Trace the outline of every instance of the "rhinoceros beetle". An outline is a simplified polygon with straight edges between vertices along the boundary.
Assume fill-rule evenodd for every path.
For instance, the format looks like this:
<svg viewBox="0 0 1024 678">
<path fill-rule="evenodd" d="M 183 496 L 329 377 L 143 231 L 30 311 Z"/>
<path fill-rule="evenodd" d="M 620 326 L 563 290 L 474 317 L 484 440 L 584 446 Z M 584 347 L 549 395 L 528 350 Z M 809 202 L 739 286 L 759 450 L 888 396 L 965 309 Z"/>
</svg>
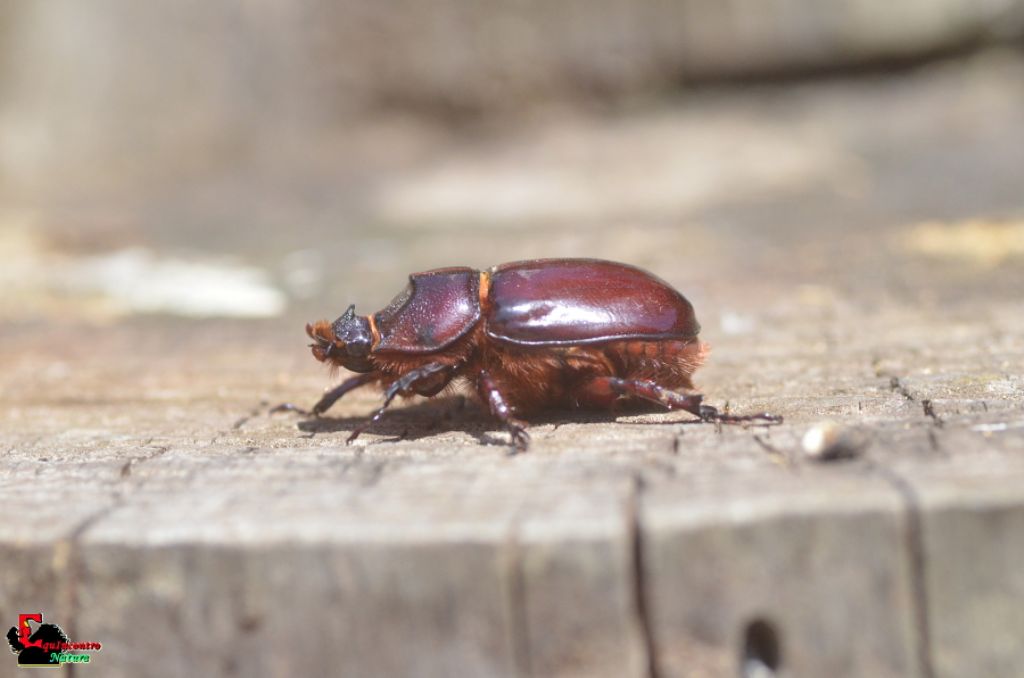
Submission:
<svg viewBox="0 0 1024 678">
<path fill-rule="evenodd" d="M 662 280 L 634 266 L 596 259 L 544 259 L 508 263 L 482 271 L 460 266 L 412 274 L 408 285 L 386 308 L 370 316 L 357 316 L 352 305 L 334 322 L 320 321 L 305 326 L 316 359 L 357 373 L 325 394 L 311 411 L 319 417 L 347 392 L 370 383 L 384 387 L 384 403 L 367 422 L 350 433 L 349 443 L 379 418 L 397 395 L 434 396 L 457 378 L 468 382 L 493 414 L 506 426 L 516 447 L 524 450 L 529 440 L 522 414 L 556 408 L 609 409 L 620 400 L 651 401 L 669 409 L 686 410 L 705 422 L 778 424 L 782 418 L 772 414 L 730 415 L 702 403 L 703 396 L 695 391 L 690 376 L 703 364 L 709 347 L 698 339 L 699 327 L 690 301 Z"/>
</svg>

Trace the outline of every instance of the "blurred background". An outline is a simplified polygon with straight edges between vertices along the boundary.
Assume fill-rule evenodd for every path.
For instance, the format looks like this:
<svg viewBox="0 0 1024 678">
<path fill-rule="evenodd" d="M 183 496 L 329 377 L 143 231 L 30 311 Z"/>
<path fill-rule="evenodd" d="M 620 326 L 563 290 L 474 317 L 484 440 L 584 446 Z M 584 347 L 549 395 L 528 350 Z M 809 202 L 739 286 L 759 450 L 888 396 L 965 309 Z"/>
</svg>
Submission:
<svg viewBox="0 0 1024 678">
<path fill-rule="evenodd" d="M 0 491 L 10 505 L 31 507 L 0 523 L 0 613 L 44 610 L 74 638 L 103 641 L 103 675 L 322 675 L 340 660 L 367 662 L 359 675 L 506 675 L 507 659 L 529 647 L 541 675 L 735 675 L 742 630 L 777 623 L 790 675 L 928 675 L 930 632 L 939 675 L 1019 675 L 1023 593 L 1020 462 L 1024 376 L 1024 0 L 219 0 L 0 0 Z M 382 308 L 414 270 L 560 256 L 610 257 L 652 270 L 690 298 L 714 352 L 697 381 L 713 405 L 785 415 L 786 423 L 769 431 L 687 425 L 685 414 L 644 413 L 611 421 L 538 420 L 531 454 L 509 458 L 495 423 L 457 399 L 397 408 L 351 448 L 340 441 L 379 401 L 379 393 L 355 392 L 320 421 L 264 414 L 282 400 L 308 406 L 332 379 L 308 354 L 305 321 Z M 869 429 L 875 441 L 864 465 L 800 463 L 806 427 L 827 418 Z M 947 475 L 961 496 L 928 485 L 925 471 Z M 970 513 L 995 495 L 1006 497 L 1006 513 Z M 969 518 L 927 498 L 953 496 Z M 968 466 L 989 480 L 959 486 Z M 926 554 L 912 531 L 929 528 Z M 911 486 L 926 500 L 922 519 Z"/>
<path fill-rule="evenodd" d="M 414 3 L 236 0 L 158 5 L 121 0 L 0 3 L 0 251 L 4 252 L 2 321 L 83 320 L 89 323 L 152 313 L 202 317 L 331 317 L 353 300 L 366 312 L 390 299 L 409 271 L 456 264 L 484 267 L 511 259 L 548 256 L 606 256 L 649 267 L 700 300 L 715 301 L 716 289 L 735 306 L 758 306 L 802 283 L 829 287 L 832 295 L 877 284 L 880 296 L 905 295 L 901 302 L 936 303 L 984 268 L 1011 266 L 1024 250 L 1024 51 L 1024 0 L 571 0 Z M 931 290 L 905 283 L 905 267 L 943 267 Z"/>
</svg>

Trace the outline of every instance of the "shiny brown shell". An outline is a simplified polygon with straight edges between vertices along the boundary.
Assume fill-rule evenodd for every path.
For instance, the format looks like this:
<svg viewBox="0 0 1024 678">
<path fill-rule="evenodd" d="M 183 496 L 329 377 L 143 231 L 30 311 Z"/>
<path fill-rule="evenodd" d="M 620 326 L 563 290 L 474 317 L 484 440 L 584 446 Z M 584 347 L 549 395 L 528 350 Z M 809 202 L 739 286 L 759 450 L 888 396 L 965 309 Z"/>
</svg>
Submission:
<svg viewBox="0 0 1024 678">
<path fill-rule="evenodd" d="M 666 340 L 671 339 L 687 340 L 696 337 L 700 329 L 690 302 L 664 281 L 636 267 L 609 261 L 590 259 L 544 259 L 505 264 L 492 269 L 487 303 L 486 322 L 487 333 L 492 339 L 523 346 L 562 346 L 630 339 Z"/>
<path fill-rule="evenodd" d="M 374 348 L 374 352 L 429 353 L 441 350 L 466 334 L 480 320 L 479 271 L 466 267 L 455 267 L 434 270 L 410 275 L 408 286 L 382 310 L 374 315 L 374 323 L 379 334 L 379 341 Z"/>
</svg>

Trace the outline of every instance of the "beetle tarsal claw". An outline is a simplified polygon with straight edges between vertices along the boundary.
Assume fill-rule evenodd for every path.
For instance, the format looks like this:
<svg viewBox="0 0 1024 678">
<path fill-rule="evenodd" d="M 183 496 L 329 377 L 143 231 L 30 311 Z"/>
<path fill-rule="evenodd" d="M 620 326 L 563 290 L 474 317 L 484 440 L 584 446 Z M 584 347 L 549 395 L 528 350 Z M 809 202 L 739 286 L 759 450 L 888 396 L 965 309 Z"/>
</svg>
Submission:
<svg viewBox="0 0 1024 678">
<path fill-rule="evenodd" d="M 700 420 L 706 422 L 712 422 L 718 424 L 750 424 L 770 426 L 783 423 L 783 417 L 764 412 L 746 415 L 735 415 L 721 412 L 713 406 L 701 405 L 699 411 Z"/>
<path fill-rule="evenodd" d="M 295 412 L 303 416 L 308 416 L 310 413 L 306 410 L 291 403 L 285 402 L 273 407 L 268 410 L 267 414 L 271 415 L 283 412 Z"/>
<path fill-rule="evenodd" d="M 531 441 L 531 437 L 523 424 L 513 424 L 509 426 L 509 431 L 513 449 L 513 453 L 522 452 L 527 450 Z"/>
</svg>

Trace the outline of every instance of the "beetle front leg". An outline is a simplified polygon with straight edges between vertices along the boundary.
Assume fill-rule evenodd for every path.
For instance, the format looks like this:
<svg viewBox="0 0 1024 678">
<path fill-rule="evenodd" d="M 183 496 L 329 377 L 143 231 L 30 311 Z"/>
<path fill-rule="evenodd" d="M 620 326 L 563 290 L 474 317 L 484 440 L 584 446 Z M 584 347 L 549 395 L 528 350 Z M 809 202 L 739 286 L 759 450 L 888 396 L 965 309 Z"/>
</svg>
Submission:
<svg viewBox="0 0 1024 678">
<path fill-rule="evenodd" d="M 412 370 L 406 373 L 393 382 L 386 390 L 384 403 L 372 416 L 369 420 L 355 429 L 347 439 L 347 443 L 351 443 L 363 432 L 382 417 L 386 409 L 398 394 L 406 394 L 413 390 L 418 382 L 425 381 L 444 371 L 454 372 L 456 365 L 434 362 Z"/>
<path fill-rule="evenodd" d="M 486 370 L 481 370 L 478 375 L 477 382 L 477 388 L 481 398 L 487 403 L 492 414 L 500 420 L 509 430 L 513 445 L 517 451 L 525 451 L 529 445 L 530 437 L 526 430 L 526 423 L 513 417 L 513 409 L 501 392 L 496 382 Z"/>
<path fill-rule="evenodd" d="M 349 392 L 357 388 L 370 383 L 380 378 L 379 374 L 375 372 L 358 374 L 346 380 L 336 387 L 325 393 L 319 401 L 312 407 L 312 414 L 316 416 L 320 416 L 330 408 L 336 401 Z"/>
<path fill-rule="evenodd" d="M 670 410 L 682 410 L 692 413 L 702 421 L 731 424 L 739 424 L 751 422 L 762 422 L 768 424 L 782 423 L 782 417 L 766 413 L 760 413 L 749 415 L 741 415 L 723 414 L 715 407 L 702 404 L 703 395 L 699 393 L 682 393 L 660 386 L 654 382 L 646 380 L 632 380 L 613 377 L 597 377 L 587 384 L 588 391 L 596 395 L 607 393 L 619 396 L 631 396 L 657 403 Z"/>
<path fill-rule="evenodd" d="M 304 415 L 313 415 L 318 417 L 328 410 L 336 401 L 349 392 L 359 387 L 372 382 L 380 378 L 379 373 L 372 372 L 363 374 L 358 374 L 346 380 L 339 385 L 326 392 L 310 411 L 303 410 L 291 403 L 283 403 L 270 409 L 268 413 L 273 414 L 285 411 L 294 411 Z"/>
</svg>

